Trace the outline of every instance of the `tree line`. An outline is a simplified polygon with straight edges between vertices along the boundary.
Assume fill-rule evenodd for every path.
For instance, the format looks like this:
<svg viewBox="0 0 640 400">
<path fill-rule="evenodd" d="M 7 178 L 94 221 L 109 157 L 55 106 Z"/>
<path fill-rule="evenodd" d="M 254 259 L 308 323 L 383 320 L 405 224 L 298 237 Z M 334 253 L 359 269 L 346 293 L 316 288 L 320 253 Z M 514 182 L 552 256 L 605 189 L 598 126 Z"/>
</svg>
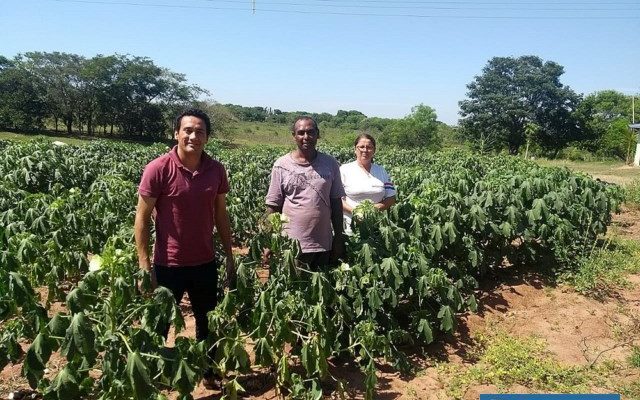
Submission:
<svg viewBox="0 0 640 400">
<path fill-rule="evenodd" d="M 164 138 L 167 129 L 178 110 L 193 102 L 206 91 L 194 85 L 187 85 L 185 75 L 157 66 L 150 58 L 124 55 L 97 56 L 88 58 L 73 54 L 54 52 L 29 52 L 10 59 L 0 56 L 0 128 L 33 131 L 52 127 L 56 131 L 63 130 L 70 135 L 75 133 L 121 135 L 155 138 Z"/>
<path fill-rule="evenodd" d="M 336 114 L 299 111 L 284 111 L 267 107 L 252 107 L 201 100 L 209 92 L 197 86 L 187 84 L 186 76 L 156 65 L 149 58 L 124 55 L 99 55 L 89 58 L 67 53 L 27 52 L 10 59 L 0 56 L 0 129 L 31 131 L 47 129 L 92 135 L 129 136 L 140 138 L 163 139 L 170 135 L 173 117 L 183 108 L 194 105 L 208 110 L 213 116 L 214 130 L 234 121 L 261 122 L 289 124 L 300 114 L 310 115 L 316 119 L 321 129 L 332 128 L 353 131 L 366 131 L 378 136 L 380 143 L 408 148 L 423 147 L 436 150 L 443 145 L 443 131 L 457 142 L 466 142 L 480 151 L 507 151 L 512 154 L 537 152 L 555 156 L 568 145 L 605 156 L 613 156 L 628 160 L 637 139 L 627 126 L 632 120 L 631 97 L 612 90 L 582 96 L 560 81 L 565 69 L 554 61 L 545 61 L 535 56 L 509 57 L 494 57 L 467 86 L 467 98 L 459 102 L 461 119 L 455 129 L 438 121 L 435 109 L 423 104 L 415 106 L 409 115 L 398 119 L 370 117 L 357 110 L 339 110 Z"/>
</svg>

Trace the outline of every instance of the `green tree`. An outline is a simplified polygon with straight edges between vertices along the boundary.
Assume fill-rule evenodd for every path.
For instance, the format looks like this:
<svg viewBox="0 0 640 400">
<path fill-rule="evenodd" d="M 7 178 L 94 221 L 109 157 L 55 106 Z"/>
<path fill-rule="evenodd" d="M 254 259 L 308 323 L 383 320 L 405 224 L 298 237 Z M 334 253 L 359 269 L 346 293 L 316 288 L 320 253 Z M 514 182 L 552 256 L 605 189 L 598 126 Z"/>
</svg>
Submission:
<svg viewBox="0 0 640 400">
<path fill-rule="evenodd" d="M 34 77 L 27 71 L 18 67 L 12 62 L 4 57 L 0 56 L 0 127 L 7 129 L 14 129 L 29 130 L 41 128 L 46 115 L 45 110 L 45 104 L 36 85 Z"/>
<path fill-rule="evenodd" d="M 366 115 L 359 111 L 355 110 L 351 110 L 347 111 L 343 110 L 338 110 L 335 117 L 333 117 L 332 121 L 329 121 L 329 126 L 337 128 L 340 128 L 352 130 L 357 130 L 360 123 L 367 118 Z"/>
<path fill-rule="evenodd" d="M 238 120 L 231 110 L 229 110 L 226 106 L 212 100 L 195 101 L 194 106 L 203 110 L 209 115 L 212 126 L 212 135 L 229 138 L 232 133 L 231 124 Z"/>
<path fill-rule="evenodd" d="M 626 126 L 632 122 L 632 101 L 631 96 L 627 96 L 622 93 L 612 90 L 606 90 L 587 95 L 576 111 L 576 115 L 584 135 L 589 139 L 582 143 L 582 147 L 605 156 L 612 156 L 627 160 L 628 156 L 629 141 L 635 142 L 635 137 Z"/>
<path fill-rule="evenodd" d="M 499 149 L 506 146 L 511 154 L 517 154 L 520 148 L 526 141 L 525 127 L 530 123 L 535 123 L 539 128 L 536 134 L 536 140 L 541 147 L 549 150 L 558 151 L 569 142 L 578 139 L 580 132 L 572 115 L 581 98 L 571 89 L 560 82 L 560 77 L 564 72 L 563 67 L 552 61 L 543 62 L 538 56 L 523 56 L 518 58 L 506 57 L 496 57 L 490 60 L 483 70 L 468 86 L 467 99 L 460 102 L 461 114 L 462 118 L 460 124 L 469 139 L 483 149 Z"/>
<path fill-rule="evenodd" d="M 632 161 L 633 152 L 637 141 L 635 133 L 630 130 L 628 126 L 629 122 L 621 117 L 612 121 L 606 130 L 600 141 L 601 147 L 607 155 L 618 157 L 628 163 Z"/>
<path fill-rule="evenodd" d="M 394 121 L 388 118 L 373 117 L 369 117 L 359 122 L 358 129 L 364 131 L 379 133 L 383 132 L 388 125 Z"/>
<path fill-rule="evenodd" d="M 412 107 L 412 113 L 401 119 L 395 120 L 387 125 L 380 139 L 383 144 L 393 145 L 404 148 L 408 148 L 423 147 L 435 150 L 441 147 L 441 139 L 438 133 L 438 127 L 437 116 L 434 109 L 423 104 Z"/>
<path fill-rule="evenodd" d="M 85 59 L 78 55 L 56 52 L 51 53 L 39 52 L 29 52 L 17 57 L 17 62 L 33 76 L 38 85 L 38 90 L 43 94 L 49 116 L 54 119 L 56 132 L 58 128 L 58 121 L 62 120 L 65 125 L 68 134 L 73 134 L 73 123 L 77 121 L 77 116 L 81 109 L 80 104 L 81 93 L 80 88 L 81 83 L 80 70 Z"/>
</svg>

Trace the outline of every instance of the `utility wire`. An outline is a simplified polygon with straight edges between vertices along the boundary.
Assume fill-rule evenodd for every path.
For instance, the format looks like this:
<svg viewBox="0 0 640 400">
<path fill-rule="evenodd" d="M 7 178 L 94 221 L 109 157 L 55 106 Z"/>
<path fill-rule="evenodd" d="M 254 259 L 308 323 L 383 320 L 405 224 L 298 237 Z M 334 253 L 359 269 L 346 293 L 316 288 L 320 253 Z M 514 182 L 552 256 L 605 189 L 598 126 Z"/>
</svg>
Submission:
<svg viewBox="0 0 640 400">
<path fill-rule="evenodd" d="M 393 3 L 400 4 L 475 4 L 498 5 L 552 5 L 556 4 L 569 5 L 637 5 L 638 1 L 612 1 L 604 3 L 597 1 L 593 2 L 577 1 L 561 1 L 541 2 L 521 1 L 523 2 L 501 1 L 484 1 L 462 0 L 451 0 L 447 1 L 439 0 L 409 1 L 401 0 L 399 1 L 393 1 Z M 313 0 L 311 1 L 324 2 L 353 3 L 379 3 L 388 4 L 389 0 Z"/>
<path fill-rule="evenodd" d="M 314 11 L 289 9 L 290 10 L 263 8 L 256 6 L 254 12 L 260 12 L 290 14 L 325 15 L 352 16 L 379 17 L 412 18 L 437 19 L 475 19 L 528 20 L 637 20 L 638 16 L 622 16 L 618 15 L 610 16 L 599 15 L 595 16 L 581 16 L 577 15 L 559 16 L 555 15 L 551 16 L 535 16 L 529 15 L 523 16 L 519 15 L 513 16 L 481 15 L 433 15 L 409 13 L 395 14 L 360 12 L 326 11 L 322 11 L 318 10 Z M 105 5 L 122 5 L 143 7 L 160 8 L 201 9 L 243 11 L 252 11 L 252 9 L 247 7 L 230 7 L 208 6 L 175 4 L 144 3 L 129 1 L 82 0 L 50 0 L 62 3 L 98 4 Z M 581 10 L 556 10 L 555 11 L 583 11 Z M 472 11 L 484 11 L 484 9 L 475 9 Z M 532 11 L 529 9 L 521 11 Z M 610 11 L 620 11 L 618 10 L 607 10 Z M 499 9 L 491 9 L 495 11 Z"/>
<path fill-rule="evenodd" d="M 528 6 L 535 5 L 541 6 L 542 5 L 550 6 L 559 5 L 567 5 L 559 3 L 482 3 L 460 2 L 449 2 L 452 4 L 459 4 L 462 6 L 454 7 L 435 6 L 432 4 L 449 4 L 445 2 L 421 3 L 417 5 L 387 5 L 339 4 L 318 4 L 294 2 L 268 1 L 260 1 L 260 5 L 281 5 L 319 7 L 350 8 L 385 9 L 421 9 L 444 10 L 500 10 L 553 11 L 640 11 L 640 8 L 631 8 L 627 7 L 621 8 L 560 8 L 556 7 L 548 8 L 515 7 L 513 6 L 522 5 Z M 208 2 L 213 2 L 239 4 L 246 4 L 246 0 L 202 0 Z M 492 5 L 505 5 L 510 7 L 484 7 L 485 4 Z M 582 3 L 586 5 L 595 5 L 600 7 L 608 4 Z M 472 4 L 479 5 L 479 7 L 465 7 Z M 637 6 L 640 3 L 633 3 Z"/>
</svg>

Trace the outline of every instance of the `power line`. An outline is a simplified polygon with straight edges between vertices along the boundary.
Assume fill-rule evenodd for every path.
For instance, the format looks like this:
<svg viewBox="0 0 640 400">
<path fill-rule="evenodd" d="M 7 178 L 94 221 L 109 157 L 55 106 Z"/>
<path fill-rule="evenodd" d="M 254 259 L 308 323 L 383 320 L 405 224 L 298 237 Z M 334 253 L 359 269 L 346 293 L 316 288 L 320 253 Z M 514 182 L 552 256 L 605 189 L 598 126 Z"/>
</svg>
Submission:
<svg viewBox="0 0 640 400">
<path fill-rule="evenodd" d="M 320 4 L 293 2 L 271 1 L 260 1 L 260 5 L 283 5 L 298 6 L 321 7 L 346 8 L 392 9 L 421 9 L 444 10 L 509 10 L 546 11 L 640 11 L 640 8 L 560 8 L 556 7 L 548 8 L 518 7 L 513 7 L 519 5 L 531 6 L 534 5 L 544 5 L 548 6 L 563 5 L 569 5 L 569 3 L 506 3 L 488 2 L 484 3 L 470 2 L 445 2 L 441 1 L 429 3 L 421 3 L 417 5 L 370 5 L 356 4 L 352 5 L 343 3 L 337 4 L 326 4 L 330 1 L 335 2 L 335 0 L 328 0 Z M 214 2 L 238 4 L 246 4 L 245 0 L 203 0 L 209 2 Z M 447 4 L 462 5 L 456 7 L 434 6 L 434 4 Z M 505 5 L 509 7 L 487 7 L 483 5 Z M 609 4 L 580 3 L 586 5 L 594 5 L 601 6 Z M 468 4 L 479 5 L 479 7 L 464 7 Z M 611 4 L 614 5 L 622 5 L 620 4 Z M 638 6 L 638 3 L 633 4 Z"/>
<path fill-rule="evenodd" d="M 502 4 L 507 5 L 552 5 L 556 4 L 569 5 L 638 5 L 637 1 L 611 1 L 606 3 L 598 2 L 572 1 L 533 2 L 529 1 L 518 2 L 506 1 L 484 1 L 462 0 L 426 0 L 420 1 L 402 0 L 400 1 L 394 1 L 394 3 L 401 4 L 479 4 L 498 5 Z M 324 2 L 353 3 L 381 3 L 388 4 L 389 0 L 313 0 L 311 1 Z"/>
<path fill-rule="evenodd" d="M 605 16 L 601 15 L 593 16 L 581 16 L 577 15 L 559 16 L 555 15 L 551 16 L 536 16 L 528 15 L 524 16 L 520 15 L 512 16 L 482 15 L 433 15 L 410 13 L 395 14 L 363 12 L 323 11 L 318 10 L 312 11 L 308 10 L 288 9 L 290 10 L 262 8 L 256 6 L 254 12 L 280 13 L 287 14 L 326 15 L 349 16 L 374 17 L 414 18 L 433 19 L 494 19 L 507 20 L 511 19 L 516 20 L 638 20 L 637 16 Z M 252 9 L 248 8 L 210 6 L 174 4 L 144 3 L 128 1 L 84 0 L 50 0 L 62 3 L 101 4 L 102 5 L 122 5 L 143 7 L 160 8 L 201 9 L 240 11 L 252 11 Z M 585 11 L 583 10 L 561 10 L 555 9 L 554 11 Z M 473 11 L 485 11 L 485 9 L 473 9 Z M 530 9 L 524 10 L 521 11 L 531 11 Z M 607 10 L 610 11 L 621 11 L 619 10 Z M 310 4 L 304 4 L 305 7 Z M 494 11 L 499 9 L 491 9 Z M 464 10 L 460 8 L 458 10 Z"/>
</svg>

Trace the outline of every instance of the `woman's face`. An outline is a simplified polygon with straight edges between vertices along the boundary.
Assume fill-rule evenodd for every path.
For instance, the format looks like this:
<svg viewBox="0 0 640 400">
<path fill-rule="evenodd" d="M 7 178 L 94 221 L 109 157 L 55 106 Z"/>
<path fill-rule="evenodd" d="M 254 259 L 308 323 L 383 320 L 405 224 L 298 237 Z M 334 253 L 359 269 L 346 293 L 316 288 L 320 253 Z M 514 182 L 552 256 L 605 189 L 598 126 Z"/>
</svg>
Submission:
<svg viewBox="0 0 640 400">
<path fill-rule="evenodd" d="M 355 147 L 355 153 L 357 161 L 361 163 L 365 162 L 366 163 L 370 163 L 375 153 L 375 147 L 371 140 L 366 138 L 361 138 L 357 143 Z"/>
</svg>

